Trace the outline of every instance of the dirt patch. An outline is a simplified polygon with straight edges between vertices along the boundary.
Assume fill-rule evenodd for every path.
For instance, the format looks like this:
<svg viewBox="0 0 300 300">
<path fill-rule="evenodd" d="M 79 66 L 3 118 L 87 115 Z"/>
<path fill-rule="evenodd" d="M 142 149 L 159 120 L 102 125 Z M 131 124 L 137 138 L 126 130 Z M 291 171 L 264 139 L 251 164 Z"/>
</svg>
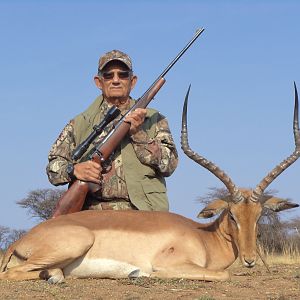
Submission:
<svg viewBox="0 0 300 300">
<path fill-rule="evenodd" d="M 193 280 L 172 279 L 168 280 L 143 278 L 114 280 L 106 279 L 68 279 L 64 283 L 57 285 L 51 285 L 43 281 L 12 282 L 6 281 L 0 281 L 0 299 L 92 299 L 119 299 L 130 300 L 161 299 L 167 300 L 182 299 L 204 300 L 223 299 L 262 299 L 275 300 L 300 299 L 300 264 L 295 265 L 275 265 L 270 267 L 271 273 L 268 273 L 264 266 L 257 266 L 251 270 L 238 266 L 230 267 L 232 277 L 230 281 L 222 282 L 204 282 Z"/>
</svg>

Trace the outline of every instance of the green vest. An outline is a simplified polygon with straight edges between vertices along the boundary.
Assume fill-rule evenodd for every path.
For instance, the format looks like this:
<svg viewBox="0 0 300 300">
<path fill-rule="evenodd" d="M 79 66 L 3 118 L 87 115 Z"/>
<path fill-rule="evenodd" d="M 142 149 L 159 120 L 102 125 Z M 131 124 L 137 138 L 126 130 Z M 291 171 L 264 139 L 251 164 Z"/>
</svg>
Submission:
<svg viewBox="0 0 300 300">
<path fill-rule="evenodd" d="M 141 163 L 137 157 L 128 136 L 126 136 L 121 143 L 121 152 L 127 188 L 131 202 L 140 210 L 168 211 L 169 207 L 166 191 L 166 185 L 164 177 L 156 172 L 154 169 Z M 82 141 L 86 139 L 93 129 L 93 126 L 99 123 L 104 117 L 99 110 L 103 102 L 103 97 L 99 96 L 88 108 L 87 110 L 74 118 L 74 133 L 76 145 L 79 145 Z M 146 131 L 150 138 L 154 138 L 155 132 L 155 128 L 158 118 L 158 113 L 156 110 L 147 108 L 147 114 L 144 122 L 142 128 Z M 87 153 L 92 149 L 93 145 L 91 145 L 87 152 Z M 136 102 L 131 99 L 131 106 Z M 86 159 L 85 156 L 82 160 Z"/>
</svg>

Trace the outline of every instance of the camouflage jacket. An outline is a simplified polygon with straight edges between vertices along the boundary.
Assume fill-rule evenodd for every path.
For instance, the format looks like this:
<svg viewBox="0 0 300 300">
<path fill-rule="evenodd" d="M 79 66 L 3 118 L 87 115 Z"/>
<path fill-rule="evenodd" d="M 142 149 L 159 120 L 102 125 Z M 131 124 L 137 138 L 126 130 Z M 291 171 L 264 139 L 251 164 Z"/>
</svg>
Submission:
<svg viewBox="0 0 300 300">
<path fill-rule="evenodd" d="M 142 128 L 135 135 L 131 136 L 129 140 L 134 150 L 135 155 L 142 164 L 148 166 L 153 169 L 157 177 L 166 177 L 171 175 L 177 166 L 178 158 L 176 148 L 172 138 L 166 118 L 155 111 L 157 115 L 156 121 L 153 132 L 150 137 L 148 132 Z M 86 135 L 90 133 L 92 129 L 88 130 L 83 136 L 79 131 L 77 117 L 67 124 L 53 145 L 48 156 L 49 162 L 47 168 L 47 172 L 50 182 L 55 185 L 59 185 L 71 182 L 67 174 L 66 169 L 68 162 L 71 162 L 71 156 L 74 150 L 84 139 Z M 119 199 L 130 201 L 129 194 L 127 188 L 128 182 L 126 182 L 124 168 L 123 157 L 120 147 L 115 150 L 111 157 L 111 168 L 107 173 L 103 174 L 102 191 L 102 201 L 109 201 Z M 108 103 L 100 99 L 100 106 L 96 106 L 99 111 L 99 115 L 104 116 L 109 108 Z M 90 148 L 92 149 L 100 142 L 110 129 L 109 125 L 98 138 L 94 142 Z M 83 160 L 87 159 L 88 154 L 82 159 Z"/>
</svg>

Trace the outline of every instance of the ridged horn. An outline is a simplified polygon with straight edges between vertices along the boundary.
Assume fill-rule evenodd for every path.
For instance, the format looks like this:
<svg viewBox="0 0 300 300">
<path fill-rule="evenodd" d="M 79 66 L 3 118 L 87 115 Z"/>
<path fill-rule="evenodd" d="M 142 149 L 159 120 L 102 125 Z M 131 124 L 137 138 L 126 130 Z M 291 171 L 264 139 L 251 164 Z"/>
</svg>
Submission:
<svg viewBox="0 0 300 300">
<path fill-rule="evenodd" d="M 267 187 L 284 171 L 290 166 L 299 158 L 300 154 L 300 134 L 299 129 L 298 96 L 296 83 L 294 82 L 295 101 L 294 108 L 294 115 L 293 126 L 295 145 L 295 149 L 293 153 L 285 159 L 263 178 L 253 191 L 250 200 L 256 202 L 257 202 Z"/>
<path fill-rule="evenodd" d="M 181 142 L 181 147 L 183 151 L 187 156 L 198 164 L 210 171 L 214 175 L 222 181 L 228 190 L 232 198 L 232 202 L 240 202 L 244 199 L 241 193 L 226 173 L 223 171 L 216 165 L 212 162 L 201 156 L 195 152 L 190 148 L 188 140 L 187 123 L 187 111 L 188 99 L 191 86 L 190 84 L 187 92 L 185 98 L 182 115 L 182 119 Z"/>
</svg>

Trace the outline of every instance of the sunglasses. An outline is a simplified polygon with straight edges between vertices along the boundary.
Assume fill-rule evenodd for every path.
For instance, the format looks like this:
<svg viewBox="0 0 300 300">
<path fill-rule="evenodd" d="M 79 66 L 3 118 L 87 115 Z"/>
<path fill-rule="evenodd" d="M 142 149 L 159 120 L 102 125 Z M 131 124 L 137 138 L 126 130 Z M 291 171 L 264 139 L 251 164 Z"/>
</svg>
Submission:
<svg viewBox="0 0 300 300">
<path fill-rule="evenodd" d="M 104 80 L 112 80 L 114 78 L 115 74 L 117 74 L 119 79 L 127 79 L 131 76 L 132 72 L 130 71 L 120 71 L 116 72 L 104 72 L 100 75 L 102 76 Z"/>
</svg>

